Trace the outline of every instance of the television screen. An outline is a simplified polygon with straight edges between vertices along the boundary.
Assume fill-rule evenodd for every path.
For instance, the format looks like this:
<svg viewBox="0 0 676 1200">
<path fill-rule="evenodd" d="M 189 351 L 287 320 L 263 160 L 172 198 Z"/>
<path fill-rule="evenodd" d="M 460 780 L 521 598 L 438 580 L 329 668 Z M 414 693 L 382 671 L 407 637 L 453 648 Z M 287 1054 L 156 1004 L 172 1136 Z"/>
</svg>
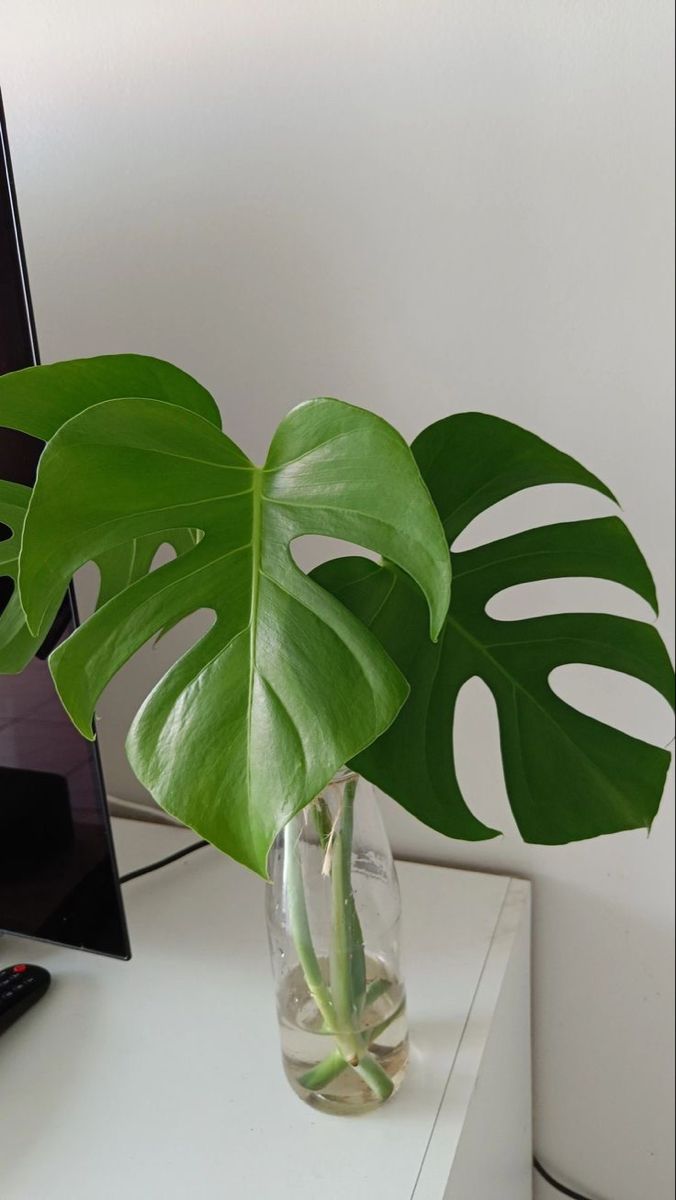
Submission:
<svg viewBox="0 0 676 1200">
<path fill-rule="evenodd" d="M 0 675 L 0 930 L 125 958 L 130 956 L 104 788 L 97 750 L 73 728 L 55 693 L 46 659 L 49 650 L 71 631 L 77 617 L 73 595 L 66 596 L 52 631 L 34 659 L 21 675 Z M 0 374 L 34 365 L 38 359 L 2 106 L 0 98 Z M 24 434 L 0 428 L 0 478 L 32 486 L 42 444 Z M 13 584 L 0 569 L 0 615 L 12 596 Z M 0 543 L 11 531 L 0 523 Z"/>
</svg>

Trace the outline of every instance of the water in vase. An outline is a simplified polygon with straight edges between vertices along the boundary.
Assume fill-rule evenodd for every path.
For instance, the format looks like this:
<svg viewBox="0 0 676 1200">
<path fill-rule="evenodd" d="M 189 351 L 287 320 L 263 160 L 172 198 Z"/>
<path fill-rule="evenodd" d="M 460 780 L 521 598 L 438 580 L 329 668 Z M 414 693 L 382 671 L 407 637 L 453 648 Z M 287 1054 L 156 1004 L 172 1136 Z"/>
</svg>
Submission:
<svg viewBox="0 0 676 1200">
<path fill-rule="evenodd" d="M 356 1015 L 350 1031 L 329 1030 L 310 992 L 302 971 L 298 966 L 283 979 L 278 997 L 278 1005 L 283 1061 L 287 1078 L 298 1095 L 313 1106 L 331 1113 L 356 1114 L 378 1107 L 382 1102 L 370 1083 L 373 1059 L 387 1076 L 396 1092 L 404 1076 L 408 1055 L 408 1043 L 404 989 L 401 983 L 388 977 L 377 960 L 367 957 L 367 984 L 362 1011 Z M 328 959 L 319 961 L 323 977 L 329 978 Z"/>
</svg>

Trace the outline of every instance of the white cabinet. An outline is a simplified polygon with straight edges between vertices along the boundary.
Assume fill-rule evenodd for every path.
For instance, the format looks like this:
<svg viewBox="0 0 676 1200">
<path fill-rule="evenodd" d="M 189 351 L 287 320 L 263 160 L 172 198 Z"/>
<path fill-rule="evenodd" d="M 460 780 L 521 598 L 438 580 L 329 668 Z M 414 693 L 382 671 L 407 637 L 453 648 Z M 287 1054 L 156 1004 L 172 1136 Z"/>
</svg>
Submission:
<svg viewBox="0 0 676 1200">
<path fill-rule="evenodd" d="M 44 965 L 54 974 L 51 992 L 0 1039 L 0 1193 L 4 1200 L 275 1200 L 521 1200 L 531 1198 L 529 982 L 529 885 L 504 877 L 403 863 L 399 865 L 404 911 L 404 961 L 412 1039 L 411 1065 L 400 1094 L 380 1111 L 357 1118 L 331 1118 L 305 1107 L 290 1091 L 281 1070 L 263 915 L 263 882 L 208 848 L 125 886 L 125 893 L 134 957 L 128 964 L 8 937 L 0 941 L 0 966 L 27 959 Z M 169 827 L 119 819 L 114 826 L 121 871 L 126 871 L 182 847 L 192 835 Z"/>
</svg>

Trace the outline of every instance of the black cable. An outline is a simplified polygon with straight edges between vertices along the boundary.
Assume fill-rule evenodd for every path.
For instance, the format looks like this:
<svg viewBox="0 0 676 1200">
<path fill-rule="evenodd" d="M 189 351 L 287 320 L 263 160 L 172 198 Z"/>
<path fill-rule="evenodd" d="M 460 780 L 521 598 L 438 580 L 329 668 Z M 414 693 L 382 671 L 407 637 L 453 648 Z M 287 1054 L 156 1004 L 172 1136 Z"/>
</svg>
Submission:
<svg viewBox="0 0 676 1200">
<path fill-rule="evenodd" d="M 168 856 L 119 877 L 120 886 L 134 879 L 155 871 L 184 857 L 191 854 L 209 844 L 206 840 L 199 840 Z M 537 1158 L 533 1158 L 533 1164 L 536 1172 L 551 1186 L 561 1194 L 568 1197 L 572 1200 L 591 1200 L 591 1198 L 569 1188 L 556 1180 L 542 1165 Z"/>
<path fill-rule="evenodd" d="M 536 1171 L 547 1183 L 561 1194 L 568 1197 L 572 1200 L 591 1200 L 591 1198 L 567 1187 L 555 1179 L 542 1165 L 537 1158 L 534 1158 L 533 1163 Z"/>
<path fill-rule="evenodd" d="M 168 856 L 162 859 L 130 872 L 120 877 L 119 880 L 120 885 L 124 884 L 134 879 L 152 872 L 184 857 L 200 849 L 209 844 L 206 840 L 199 840 Z"/>
</svg>

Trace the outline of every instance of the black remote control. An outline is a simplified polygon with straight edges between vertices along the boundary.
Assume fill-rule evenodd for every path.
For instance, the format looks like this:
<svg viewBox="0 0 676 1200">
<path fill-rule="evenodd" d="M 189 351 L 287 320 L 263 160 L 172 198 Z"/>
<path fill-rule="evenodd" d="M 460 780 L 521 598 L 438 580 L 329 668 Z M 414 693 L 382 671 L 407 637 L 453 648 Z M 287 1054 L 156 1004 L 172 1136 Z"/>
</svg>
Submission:
<svg viewBox="0 0 676 1200">
<path fill-rule="evenodd" d="M 4 1032 L 11 1024 L 44 995 L 50 985 L 51 975 L 45 968 L 30 964 L 20 963 L 0 970 L 0 1035 Z"/>
</svg>

